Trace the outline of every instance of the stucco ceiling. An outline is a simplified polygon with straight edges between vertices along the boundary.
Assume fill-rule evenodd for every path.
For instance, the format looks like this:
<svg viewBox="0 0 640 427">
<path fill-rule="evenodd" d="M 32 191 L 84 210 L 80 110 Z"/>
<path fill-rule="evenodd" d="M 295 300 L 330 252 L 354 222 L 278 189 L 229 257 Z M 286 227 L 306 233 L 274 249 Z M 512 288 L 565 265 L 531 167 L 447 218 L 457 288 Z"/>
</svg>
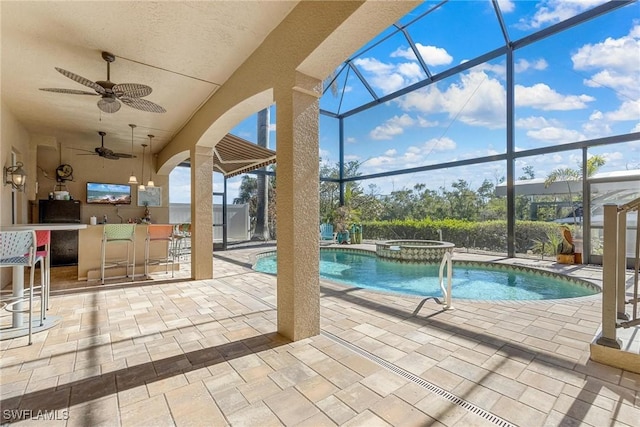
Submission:
<svg viewBox="0 0 640 427">
<path fill-rule="evenodd" d="M 134 132 L 135 151 L 142 151 L 140 144 L 148 142 L 147 134 L 154 133 L 153 151 L 158 152 L 185 124 L 193 114 L 230 76 L 295 6 L 298 1 L 212 2 L 129 2 L 111 1 L 89 2 L 32 2 L 3 0 L 0 4 L 1 24 L 1 87 L 2 103 L 32 135 L 47 136 L 48 140 L 79 148 L 92 149 L 100 144 L 99 130 L 106 131 L 105 145 L 115 151 L 129 152 L 131 145 L 131 123 L 138 125 Z M 45 92 L 38 88 L 62 88 L 92 91 L 86 87 L 60 74 L 55 67 L 64 69 L 93 81 L 107 80 L 107 65 L 100 55 L 103 50 L 113 53 L 117 58 L 111 65 L 111 81 L 115 83 L 141 83 L 151 87 L 154 91 L 144 98 L 164 107 L 168 112 L 162 114 L 140 111 L 124 105 L 118 112 L 111 114 L 101 112 L 96 104 L 101 97 Z"/>
</svg>

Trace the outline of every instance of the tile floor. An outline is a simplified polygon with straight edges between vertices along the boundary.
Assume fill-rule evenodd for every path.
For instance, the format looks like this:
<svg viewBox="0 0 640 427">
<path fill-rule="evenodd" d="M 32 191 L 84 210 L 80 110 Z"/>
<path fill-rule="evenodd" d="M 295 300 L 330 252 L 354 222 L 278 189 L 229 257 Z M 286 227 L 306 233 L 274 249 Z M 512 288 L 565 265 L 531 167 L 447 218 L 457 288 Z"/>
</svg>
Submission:
<svg viewBox="0 0 640 427">
<path fill-rule="evenodd" d="M 81 426 L 384 426 L 477 426 L 554 426 L 559 425 L 610 426 L 640 426 L 640 375 L 589 361 L 589 345 L 600 325 L 600 299 L 596 296 L 567 301 L 523 303 L 495 303 L 454 300 L 455 310 L 443 312 L 434 301 L 383 294 L 321 282 L 321 335 L 293 343 L 276 334 L 276 277 L 252 271 L 249 264 L 259 249 L 238 249 L 214 253 L 214 279 L 198 281 L 148 282 L 123 286 L 88 287 L 53 292 L 51 314 L 63 317 L 55 328 L 34 335 L 34 344 L 26 347 L 26 337 L 0 341 L 0 395 L 2 422 L 14 425 Z M 571 274 L 600 280 L 598 268 L 571 266 Z M 520 259 L 509 261 L 548 267 L 549 263 Z M 454 259 L 478 257 L 457 253 Z"/>
</svg>

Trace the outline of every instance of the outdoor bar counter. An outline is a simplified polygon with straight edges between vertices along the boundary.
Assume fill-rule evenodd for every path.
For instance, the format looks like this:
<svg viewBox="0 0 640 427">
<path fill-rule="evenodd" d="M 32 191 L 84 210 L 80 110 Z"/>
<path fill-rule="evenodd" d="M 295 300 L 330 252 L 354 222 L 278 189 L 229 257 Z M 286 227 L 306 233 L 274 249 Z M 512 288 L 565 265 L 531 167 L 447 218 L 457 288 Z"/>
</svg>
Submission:
<svg viewBox="0 0 640 427">
<path fill-rule="evenodd" d="M 100 280 L 101 254 L 101 249 L 104 226 L 100 225 L 90 225 L 79 231 L 78 256 L 78 280 Z M 145 241 L 147 234 L 147 224 L 142 224 L 136 225 L 135 258 L 136 267 L 135 272 L 136 278 L 143 279 L 145 255 Z M 109 243 L 106 248 L 106 254 L 107 266 L 113 260 L 125 260 L 127 253 L 127 243 Z M 150 258 L 166 258 L 167 254 L 166 244 L 162 242 L 152 242 L 150 246 Z M 126 277 L 124 266 L 105 269 L 105 279 L 122 277 L 124 281 L 131 279 Z M 149 272 L 165 271 L 165 265 L 149 265 Z M 176 258 L 175 269 L 180 268 Z M 128 243 L 131 251 L 131 243 Z"/>
</svg>

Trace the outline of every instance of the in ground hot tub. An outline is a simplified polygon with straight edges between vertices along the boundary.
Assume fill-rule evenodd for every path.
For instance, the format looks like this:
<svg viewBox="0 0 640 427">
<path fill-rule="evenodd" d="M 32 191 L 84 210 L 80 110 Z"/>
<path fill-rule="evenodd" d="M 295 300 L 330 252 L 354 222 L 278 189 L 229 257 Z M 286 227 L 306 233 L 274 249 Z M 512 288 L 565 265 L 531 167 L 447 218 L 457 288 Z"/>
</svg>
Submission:
<svg viewBox="0 0 640 427">
<path fill-rule="evenodd" d="M 377 256 L 387 259 L 408 262 L 440 263 L 443 259 L 445 252 L 452 254 L 455 246 L 453 243 L 431 240 L 391 240 L 393 241 L 376 242 L 376 252 Z"/>
</svg>

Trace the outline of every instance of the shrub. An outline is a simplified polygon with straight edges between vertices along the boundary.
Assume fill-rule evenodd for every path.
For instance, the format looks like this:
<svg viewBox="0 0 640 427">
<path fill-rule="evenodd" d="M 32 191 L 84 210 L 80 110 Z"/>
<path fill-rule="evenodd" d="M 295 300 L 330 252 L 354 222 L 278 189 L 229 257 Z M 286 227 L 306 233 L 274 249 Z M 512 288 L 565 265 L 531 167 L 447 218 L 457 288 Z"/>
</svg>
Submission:
<svg viewBox="0 0 640 427">
<path fill-rule="evenodd" d="M 439 230 L 442 231 L 442 240 L 453 243 L 458 247 L 496 252 L 507 252 L 507 221 L 501 220 L 475 222 L 451 219 L 443 220 L 417 220 L 369 221 L 363 223 L 363 239 L 375 240 L 411 239 L 424 240 L 439 240 Z M 556 223 L 535 221 L 517 221 L 515 229 L 515 247 L 517 253 L 525 253 L 530 250 L 535 252 L 540 246 L 540 242 L 549 242 L 549 236 L 559 233 L 560 225 Z"/>
</svg>

